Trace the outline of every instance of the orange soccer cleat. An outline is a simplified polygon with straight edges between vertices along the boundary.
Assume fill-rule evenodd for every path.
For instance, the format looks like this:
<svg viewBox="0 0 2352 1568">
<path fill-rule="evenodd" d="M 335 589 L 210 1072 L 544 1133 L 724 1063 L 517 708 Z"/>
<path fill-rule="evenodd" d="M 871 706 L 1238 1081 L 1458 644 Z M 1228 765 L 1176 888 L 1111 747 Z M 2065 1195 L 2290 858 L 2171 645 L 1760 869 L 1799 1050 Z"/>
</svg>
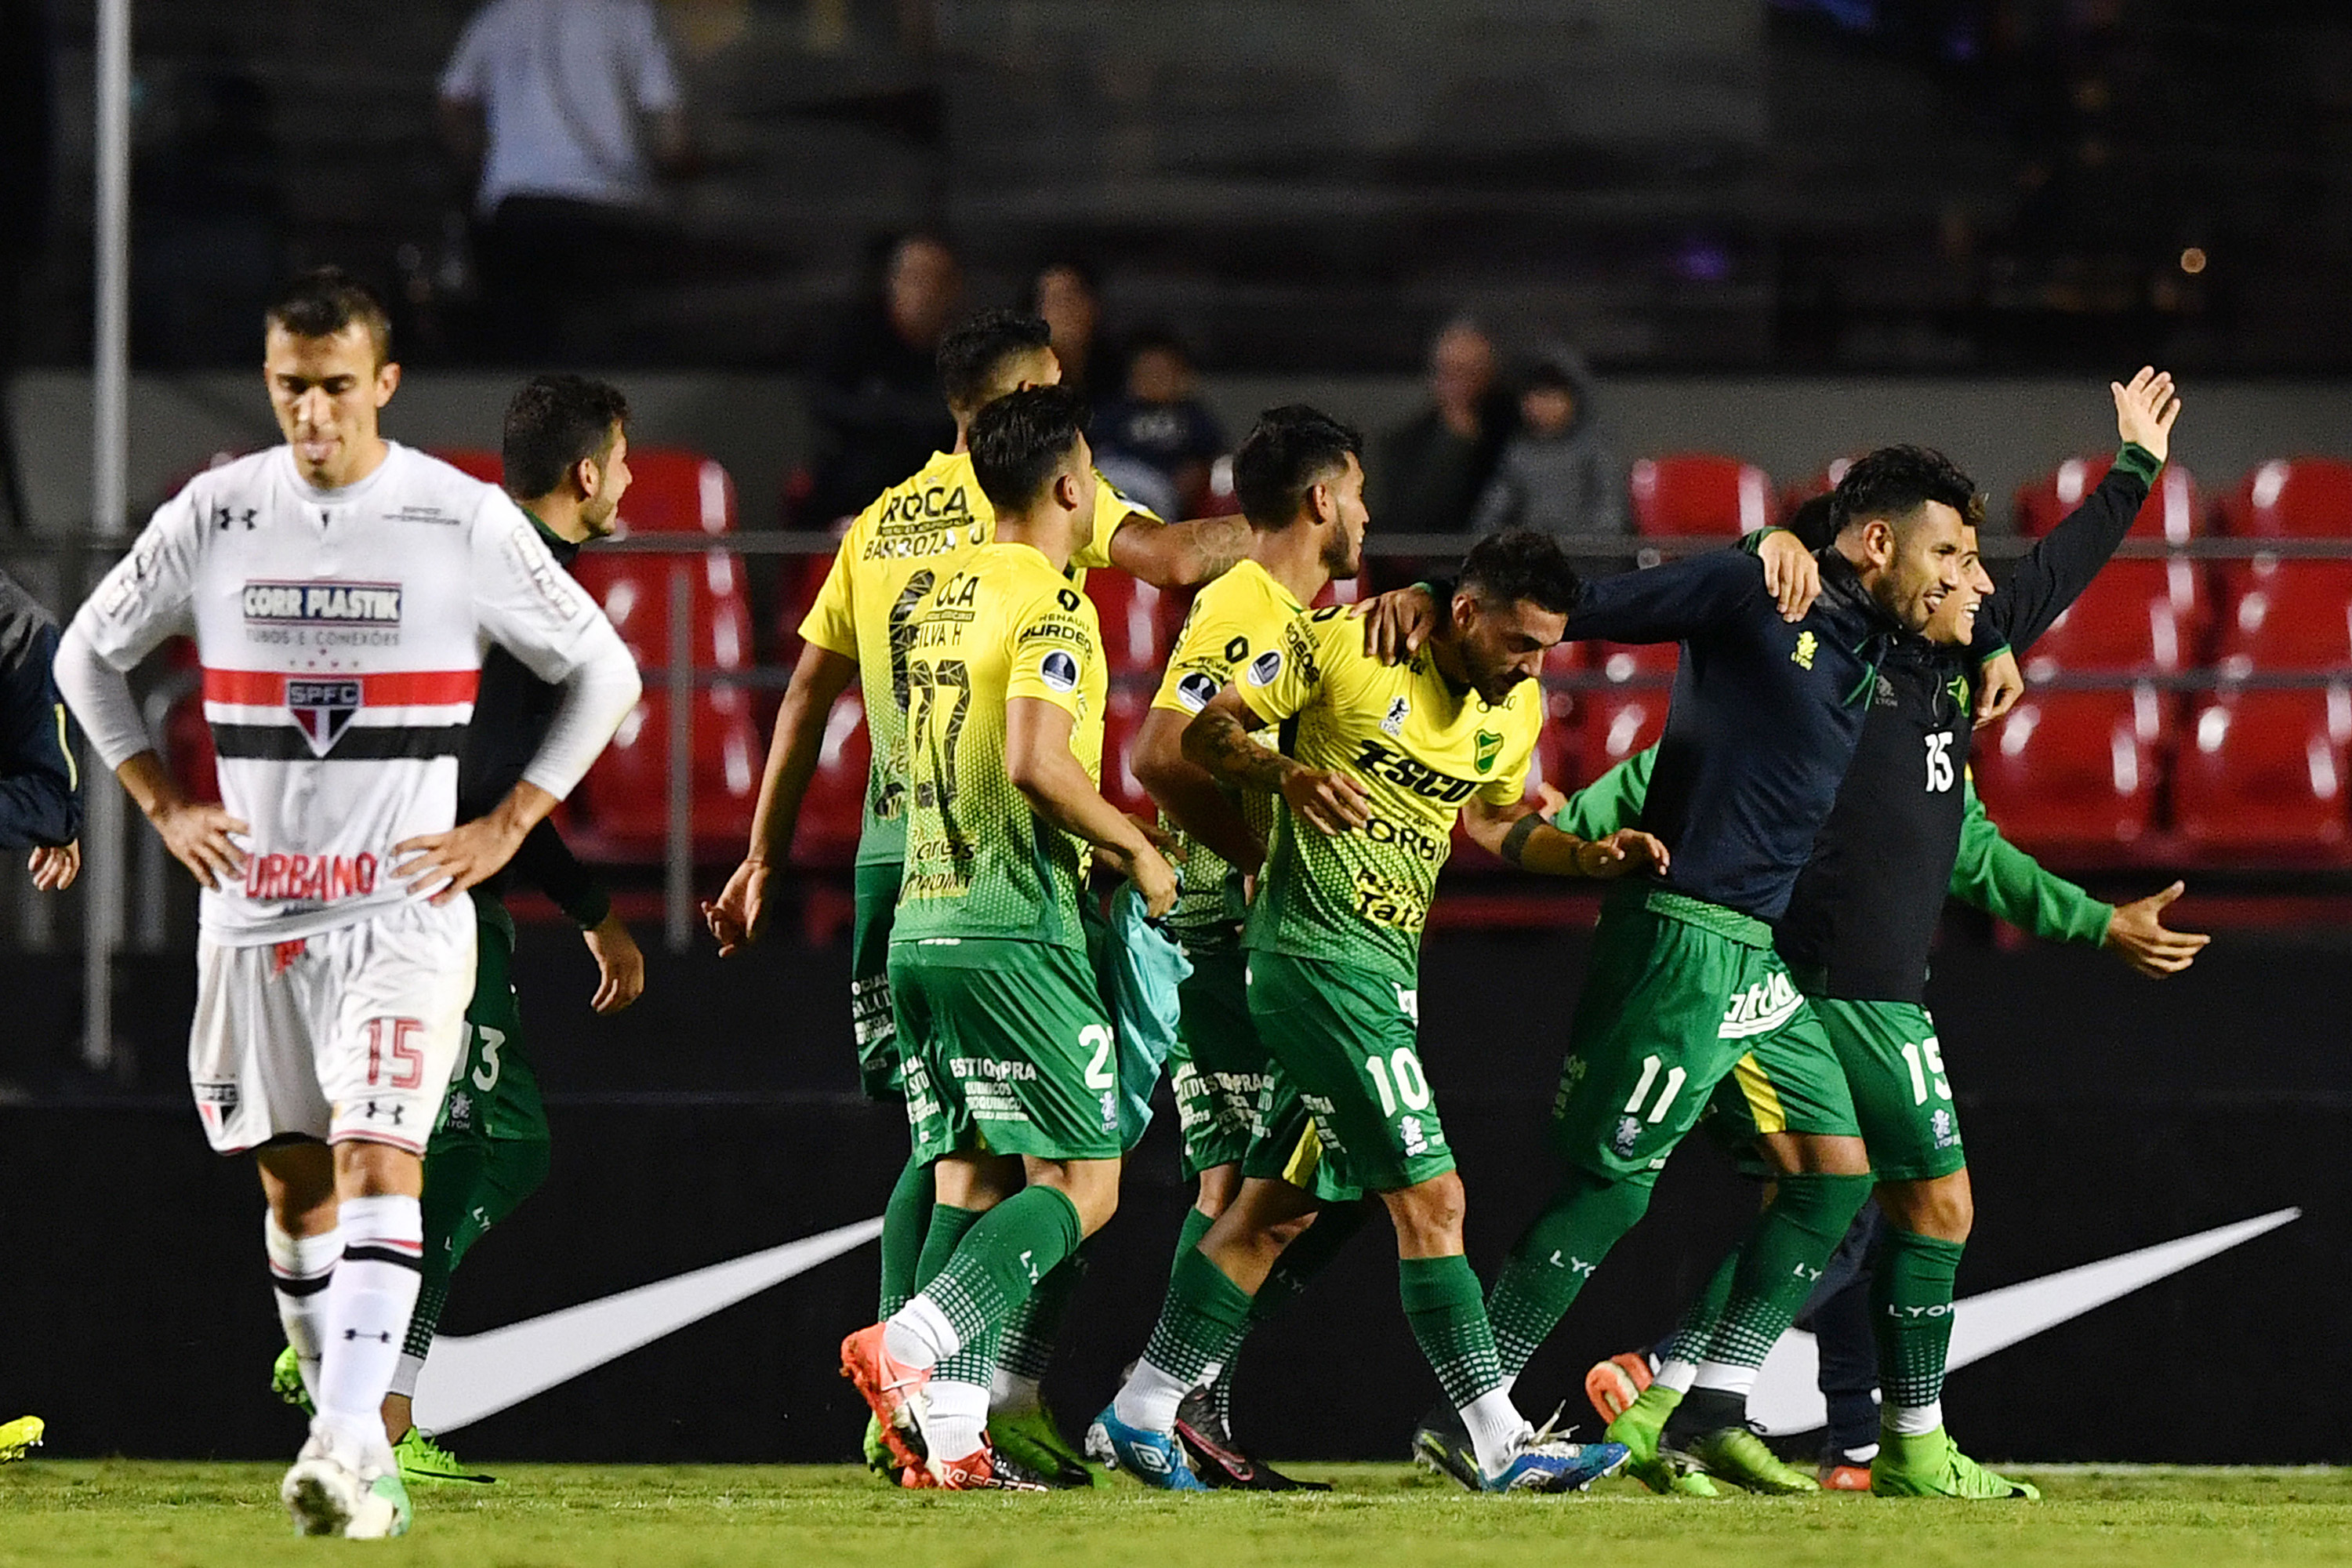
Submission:
<svg viewBox="0 0 2352 1568">
<path fill-rule="evenodd" d="M 1654 1378 L 1646 1356 L 1639 1352 L 1627 1352 L 1594 1364 L 1586 1373 L 1585 1389 L 1589 1399 L 1604 1421 L 1615 1421 L 1651 1384 Z"/>
</svg>

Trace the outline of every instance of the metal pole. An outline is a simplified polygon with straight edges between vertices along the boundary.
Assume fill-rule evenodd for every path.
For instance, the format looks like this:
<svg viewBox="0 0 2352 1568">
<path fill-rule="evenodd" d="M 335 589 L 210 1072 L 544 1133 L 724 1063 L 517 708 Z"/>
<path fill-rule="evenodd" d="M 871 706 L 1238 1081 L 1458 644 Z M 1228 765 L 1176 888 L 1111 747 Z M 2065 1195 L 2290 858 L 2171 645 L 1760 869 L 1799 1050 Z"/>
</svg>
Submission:
<svg viewBox="0 0 2352 1568">
<path fill-rule="evenodd" d="M 688 952 L 692 939 L 692 737 L 694 686 L 690 563 L 674 562 L 670 573 L 667 669 L 668 724 L 665 923 L 667 945 L 671 952 Z"/>
<path fill-rule="evenodd" d="M 96 53 L 96 197 L 93 405 L 92 531 L 100 542 L 120 540 L 127 522 L 127 407 L 129 288 L 130 105 L 131 55 L 131 0 L 98 0 Z M 82 1062 L 95 1072 L 114 1065 L 110 961 L 123 931 L 125 824 L 121 793 L 100 764 L 89 769 L 85 832 L 85 1026 Z"/>
</svg>

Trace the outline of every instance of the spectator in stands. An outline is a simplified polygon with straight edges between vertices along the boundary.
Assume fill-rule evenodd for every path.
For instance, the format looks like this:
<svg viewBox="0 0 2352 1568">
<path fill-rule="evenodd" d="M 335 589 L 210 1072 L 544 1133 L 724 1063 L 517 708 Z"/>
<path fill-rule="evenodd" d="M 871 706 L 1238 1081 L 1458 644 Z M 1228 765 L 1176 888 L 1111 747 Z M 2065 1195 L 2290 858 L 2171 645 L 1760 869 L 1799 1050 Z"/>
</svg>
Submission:
<svg viewBox="0 0 2352 1568">
<path fill-rule="evenodd" d="M 1051 331 L 1051 343 L 1062 370 L 1062 384 L 1076 389 L 1093 402 L 1094 393 L 1090 375 L 1099 338 L 1101 303 L 1098 277 L 1090 266 L 1075 260 L 1056 260 L 1041 267 L 1033 282 L 1031 305 L 1034 312 L 1047 322 Z"/>
<path fill-rule="evenodd" d="M 1519 401 L 1519 428 L 1507 443 L 1472 518 L 1472 531 L 1483 533 L 1511 527 L 1530 527 L 1556 533 L 1622 533 L 1628 526 L 1624 472 L 1611 449 L 1597 414 L 1591 375 L 1580 356 L 1562 346 L 1540 353 L 1527 374 Z"/>
<path fill-rule="evenodd" d="M 677 79 L 651 0 L 491 0 L 468 23 L 439 83 L 439 121 L 445 140 L 462 160 L 478 164 L 478 253 L 492 331 L 508 358 L 540 363 L 565 353 L 567 336 L 600 329 L 617 292 L 649 279 L 675 246 L 665 237 L 657 175 L 685 172 L 689 148 Z M 602 353 L 604 345 L 593 340 L 572 346 L 575 353 Z"/>
<path fill-rule="evenodd" d="M 1198 376 L 1187 349 L 1173 334 L 1155 330 L 1138 334 L 1130 342 L 1123 394 L 1098 410 L 1090 433 L 1098 466 L 1105 476 L 1139 501 L 1170 520 L 1203 516 L 1213 461 L 1226 450 L 1223 431 L 1198 393 Z"/>
<path fill-rule="evenodd" d="M 1465 530 L 1512 427 L 1509 400 L 1497 385 L 1496 357 L 1492 341 L 1478 323 L 1465 316 L 1448 323 L 1433 341 L 1429 360 L 1430 407 L 1379 440 L 1372 456 L 1371 510 L 1382 531 L 1407 533 L 1452 532 Z"/>
<path fill-rule="evenodd" d="M 948 450 L 956 435 L 940 388 L 935 359 L 939 342 L 962 295 L 961 264 L 943 239 L 919 232 L 898 239 L 887 249 L 878 297 L 854 313 L 818 357 L 810 385 L 811 408 L 825 445 L 802 518 L 806 526 L 822 527 L 857 511 L 885 489 L 921 468 L 934 451 Z"/>
</svg>

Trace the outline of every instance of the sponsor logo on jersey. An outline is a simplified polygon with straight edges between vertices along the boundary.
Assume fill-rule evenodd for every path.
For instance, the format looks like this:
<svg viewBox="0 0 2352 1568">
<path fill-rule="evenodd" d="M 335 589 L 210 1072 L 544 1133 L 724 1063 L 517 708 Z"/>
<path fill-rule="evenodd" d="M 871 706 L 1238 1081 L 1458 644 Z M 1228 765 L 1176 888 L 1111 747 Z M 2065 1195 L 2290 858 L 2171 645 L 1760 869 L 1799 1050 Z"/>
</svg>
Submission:
<svg viewBox="0 0 2352 1568">
<path fill-rule="evenodd" d="M 1454 777 L 1433 769 L 1412 756 L 1367 738 L 1361 742 L 1355 762 L 1356 768 L 1429 799 L 1457 805 L 1477 788 L 1476 781 Z M 1499 735 L 1495 742 L 1499 748 Z"/>
<path fill-rule="evenodd" d="M 289 678 L 286 683 L 286 703 L 316 755 L 323 757 L 331 750 L 363 703 L 362 684 L 357 679 L 310 679 Z"/>
<path fill-rule="evenodd" d="M 1055 649 L 1048 652 L 1039 663 L 1040 677 L 1048 687 L 1057 691 L 1067 692 L 1074 690 L 1078 683 L 1079 668 L 1076 659 L 1066 650 Z"/>
<path fill-rule="evenodd" d="M 1804 1004 L 1786 972 L 1777 972 L 1730 998 L 1717 1037 L 1727 1039 L 1744 1038 L 1769 1034 L 1786 1024 Z"/>
<path fill-rule="evenodd" d="M 1181 705 L 1189 712 L 1201 712 L 1215 696 L 1220 688 L 1218 683 L 1212 676 L 1197 671 L 1185 675 L 1178 684 L 1175 694 Z"/>
<path fill-rule="evenodd" d="M 1818 650 L 1818 641 L 1814 633 L 1809 629 L 1800 632 L 1791 658 L 1791 662 L 1809 671 L 1812 668 L 1815 657 Z"/>
<path fill-rule="evenodd" d="M 460 525 L 465 520 L 435 505 L 412 503 L 403 505 L 386 513 L 385 521 L 395 522 L 412 522 L 449 526 Z"/>
<path fill-rule="evenodd" d="M 1884 673 L 1874 676 L 1874 706 L 1886 708 L 1898 706 L 1898 698 L 1893 683 Z"/>
<path fill-rule="evenodd" d="M 1474 736 L 1475 766 L 1482 774 L 1489 772 L 1498 759 L 1504 738 L 1500 733 L 1480 730 Z"/>
<path fill-rule="evenodd" d="M 1409 702 L 1402 695 L 1392 698 L 1387 711 L 1380 725 L 1381 731 L 1392 738 L 1399 737 L 1410 712 Z"/>
<path fill-rule="evenodd" d="M 331 625 L 398 626 L 402 619 L 403 591 L 400 584 L 247 581 L 242 592 L 243 616 L 248 623 L 276 625 Z"/>
<path fill-rule="evenodd" d="M 300 853 L 256 853 L 247 858 L 243 891 L 247 898 L 258 900 L 286 900 L 316 904 L 373 895 L 377 886 L 379 864 L 373 854 L 344 855 L 314 855 Z"/>
<path fill-rule="evenodd" d="M 1251 684 L 1262 688 L 1269 685 L 1279 676 L 1284 665 L 1284 657 L 1280 649 L 1268 649 L 1252 660 L 1246 668 L 1246 675 Z"/>
</svg>

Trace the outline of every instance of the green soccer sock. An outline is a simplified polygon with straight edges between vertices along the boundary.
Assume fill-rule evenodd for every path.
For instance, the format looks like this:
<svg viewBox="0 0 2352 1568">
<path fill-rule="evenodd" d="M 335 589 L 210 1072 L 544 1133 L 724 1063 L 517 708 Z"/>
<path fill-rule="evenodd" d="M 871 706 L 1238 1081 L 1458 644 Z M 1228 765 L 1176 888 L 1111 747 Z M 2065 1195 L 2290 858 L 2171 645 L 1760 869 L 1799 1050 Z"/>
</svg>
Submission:
<svg viewBox="0 0 2352 1568">
<path fill-rule="evenodd" d="M 1200 1242 L 1213 1224 L 1213 1217 L 1204 1214 L 1196 1207 L 1188 1207 L 1184 1215 L 1171 1267 L 1172 1282 L 1174 1273 L 1185 1256 L 1196 1250 Z"/>
<path fill-rule="evenodd" d="M 1702 1358 L 1708 1341 L 1729 1300 L 1740 1255 L 1738 1247 L 1727 1253 L 1700 1291 L 1688 1304 L 1667 1338 L 1656 1347 L 1661 1379 L 1668 1377 L 1670 1366 L 1679 1364 L 1682 1385 L 1676 1392 L 1688 1392 L 1687 1379 Z"/>
<path fill-rule="evenodd" d="M 1074 1252 L 1084 1237 L 1075 1203 L 1051 1186 L 1030 1185 L 982 1215 L 955 1244 L 943 1267 L 926 1279 L 900 1319 L 925 1306 L 938 1314 L 953 1331 L 957 1347 L 941 1347 L 940 1359 L 1001 1328 L 1040 1280 Z M 939 1205 L 924 1250 L 926 1265 L 942 1249 L 938 1233 L 955 1210 Z"/>
<path fill-rule="evenodd" d="M 1588 1279 L 1620 1237 L 1642 1217 L 1649 1201 L 1654 1179 L 1607 1180 L 1571 1165 L 1552 1201 L 1515 1246 L 1496 1280 L 1487 1310 L 1504 1376 L 1514 1381 L 1572 1303 Z"/>
<path fill-rule="evenodd" d="M 1244 1335 L 1279 1314 L 1302 1294 L 1362 1227 L 1370 1211 L 1370 1205 L 1360 1202 L 1322 1209 L 1306 1231 L 1284 1250 L 1252 1301 Z M 1210 1385 L 1210 1397 L 1216 1420 L 1230 1432 L 1232 1385 L 1239 1345 L 1235 1354 L 1225 1358 Z"/>
<path fill-rule="evenodd" d="M 1114 1412 L 1122 1423 L 1145 1430 L 1163 1433 L 1171 1429 L 1179 1405 L 1212 1364 L 1230 1364 L 1247 1330 L 1253 1299 L 1197 1248 L 1180 1253 L 1172 1270 L 1169 1293 L 1139 1363 L 1117 1394 Z"/>
<path fill-rule="evenodd" d="M 1964 1244 L 1915 1234 L 1890 1224 L 1886 1229 L 1872 1282 L 1872 1308 L 1883 1392 L 1882 1423 L 1887 1431 L 1909 1436 L 1931 1431 L 1942 1424 L 1940 1400 L 1952 1325 L 1957 1273 Z"/>
<path fill-rule="evenodd" d="M 1464 1256 L 1400 1259 L 1400 1289 L 1403 1309 L 1419 1347 L 1435 1373 L 1446 1398 L 1457 1409 L 1464 1409 L 1506 1385 L 1479 1281 Z"/>
<path fill-rule="evenodd" d="M 996 1358 L 997 1370 L 1033 1387 L 1044 1378 L 1050 1366 L 1066 1313 L 1086 1275 L 1093 1238 L 1089 1238 L 1039 1282 L 1005 1323 Z"/>
<path fill-rule="evenodd" d="M 1774 1201 L 1760 1214 L 1740 1250 L 1729 1298 L 1706 1348 L 1693 1390 L 1669 1424 L 1668 1438 L 1740 1424 L 1758 1368 L 1801 1308 L 1833 1250 L 1874 1187 L 1872 1176 L 1807 1173 L 1779 1176 Z"/>
<path fill-rule="evenodd" d="M 878 1318 L 887 1320 L 912 1296 L 918 1287 L 917 1276 L 934 1201 L 933 1167 L 910 1156 L 894 1184 L 883 1215 Z"/>
</svg>

